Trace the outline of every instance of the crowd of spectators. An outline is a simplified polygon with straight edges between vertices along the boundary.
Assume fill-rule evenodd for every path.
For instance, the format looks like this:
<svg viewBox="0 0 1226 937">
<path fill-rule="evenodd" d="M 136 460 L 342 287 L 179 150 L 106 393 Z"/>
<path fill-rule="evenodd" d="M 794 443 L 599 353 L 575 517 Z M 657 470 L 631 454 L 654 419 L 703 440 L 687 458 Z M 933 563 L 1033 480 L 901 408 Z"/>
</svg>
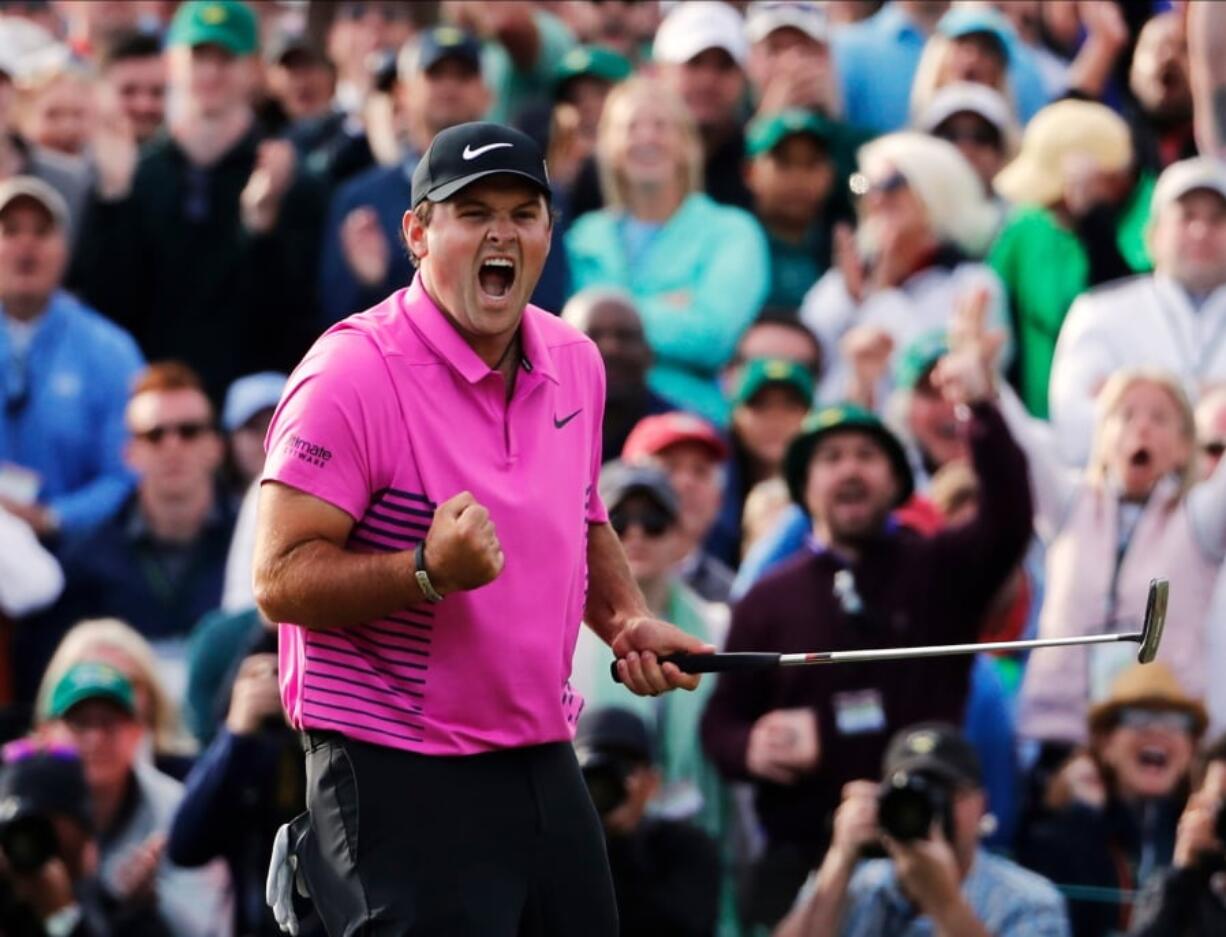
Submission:
<svg viewBox="0 0 1226 937">
<path fill-rule="evenodd" d="M 0 934 L 222 937 L 277 934 L 263 888 L 276 830 L 304 810 L 303 750 L 280 712 L 276 630 L 255 608 L 250 571 L 264 435 L 290 372 L 318 334 L 413 280 L 401 230 L 414 167 L 440 130 L 482 118 L 519 126 L 548 153 L 554 218 L 551 253 L 532 300 L 593 340 L 608 376 L 600 494 L 651 612 L 721 650 L 791 652 L 1088 635 L 1137 629 L 1152 577 L 1171 581 L 1169 619 L 1158 663 L 1140 666 L 1116 645 L 708 676 L 695 693 L 636 698 L 609 679 L 610 650 L 584 628 L 570 683 L 587 701 L 575 748 L 605 829 L 624 935 L 995 935 L 1192 937 L 1226 933 L 1226 477 L 1226 29 L 1226 3 L 1058 0 L 386 2 L 0 1 L 0 744 Z M 323 933 L 304 902 L 301 933 Z M 299 439 L 301 459 L 331 458 Z"/>
</svg>

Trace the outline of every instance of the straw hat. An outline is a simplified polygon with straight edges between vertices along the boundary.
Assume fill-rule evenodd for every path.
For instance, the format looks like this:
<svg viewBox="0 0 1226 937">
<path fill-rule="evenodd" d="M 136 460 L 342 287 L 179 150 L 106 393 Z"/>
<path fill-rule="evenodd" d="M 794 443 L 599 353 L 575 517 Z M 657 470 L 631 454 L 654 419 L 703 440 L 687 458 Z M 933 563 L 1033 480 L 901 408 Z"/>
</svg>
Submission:
<svg viewBox="0 0 1226 937">
<path fill-rule="evenodd" d="M 1083 154 L 1091 158 L 1102 171 L 1120 171 L 1131 165 L 1133 156 L 1130 130 L 1122 119 L 1105 105 L 1079 100 L 1063 100 L 1045 107 L 1034 116 L 1025 129 L 1020 154 L 995 177 L 994 187 L 1001 196 L 1014 204 L 1052 205 L 1062 197 L 1066 179 L 1065 161 L 1072 155 Z"/>
<path fill-rule="evenodd" d="M 1182 711 L 1191 714 L 1194 719 L 1193 735 L 1198 738 L 1205 730 L 1208 720 L 1206 709 L 1200 701 L 1187 695 L 1169 667 L 1159 661 L 1146 664 L 1134 664 L 1123 671 L 1113 683 L 1108 698 L 1091 708 L 1089 715 L 1089 728 L 1095 734 L 1108 732 L 1114 727 L 1121 709 L 1133 706 Z"/>
</svg>

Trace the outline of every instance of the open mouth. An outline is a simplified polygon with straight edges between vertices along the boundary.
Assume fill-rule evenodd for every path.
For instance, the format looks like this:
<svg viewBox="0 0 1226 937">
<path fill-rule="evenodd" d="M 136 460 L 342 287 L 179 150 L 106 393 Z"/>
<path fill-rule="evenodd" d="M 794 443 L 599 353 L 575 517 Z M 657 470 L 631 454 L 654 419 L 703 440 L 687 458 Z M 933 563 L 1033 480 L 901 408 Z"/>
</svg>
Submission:
<svg viewBox="0 0 1226 937">
<path fill-rule="evenodd" d="M 500 299 L 506 297 L 510 291 L 516 279 L 516 268 L 515 263 L 511 258 L 503 257 L 492 257 L 484 260 L 481 264 L 478 271 L 478 283 L 482 292 L 492 298 Z"/>
<path fill-rule="evenodd" d="M 1168 766 L 1170 759 L 1169 754 L 1163 749 L 1151 747 L 1145 747 L 1138 754 L 1138 763 L 1143 767 L 1161 770 Z"/>
<path fill-rule="evenodd" d="M 836 491 L 833 499 L 836 505 L 858 505 L 867 499 L 867 490 L 861 485 L 857 484 L 847 486 Z"/>
<path fill-rule="evenodd" d="M 1137 468 L 1148 468 L 1152 462 L 1152 455 L 1148 449 L 1142 448 L 1132 453 L 1128 460 L 1129 466 Z"/>
</svg>

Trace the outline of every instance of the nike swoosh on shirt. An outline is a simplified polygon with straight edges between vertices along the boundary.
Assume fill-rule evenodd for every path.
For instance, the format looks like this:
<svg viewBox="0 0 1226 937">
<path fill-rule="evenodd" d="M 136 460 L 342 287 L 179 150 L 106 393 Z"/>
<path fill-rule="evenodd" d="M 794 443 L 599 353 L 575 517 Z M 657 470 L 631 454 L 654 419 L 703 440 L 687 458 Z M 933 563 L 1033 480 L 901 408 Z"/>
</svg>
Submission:
<svg viewBox="0 0 1226 937">
<path fill-rule="evenodd" d="M 563 427 L 572 420 L 580 413 L 582 412 L 582 408 L 580 408 L 567 416 L 559 420 L 555 413 L 554 420 L 555 428 L 559 429 Z"/>
<path fill-rule="evenodd" d="M 475 149 L 471 149 L 470 145 L 466 145 L 462 153 L 462 158 L 466 161 L 470 161 L 493 149 L 514 146 L 509 142 L 496 142 Z"/>
</svg>

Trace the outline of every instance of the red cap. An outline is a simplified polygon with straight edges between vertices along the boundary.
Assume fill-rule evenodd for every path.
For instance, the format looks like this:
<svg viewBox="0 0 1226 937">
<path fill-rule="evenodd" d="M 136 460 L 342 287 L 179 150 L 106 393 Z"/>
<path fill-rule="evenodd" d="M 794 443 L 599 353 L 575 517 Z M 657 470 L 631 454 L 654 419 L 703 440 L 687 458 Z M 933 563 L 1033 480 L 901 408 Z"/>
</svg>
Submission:
<svg viewBox="0 0 1226 937">
<path fill-rule="evenodd" d="M 679 443 L 695 443 L 706 447 L 716 461 L 724 461 L 730 456 L 727 444 L 714 427 L 703 419 L 687 412 L 675 411 L 646 417 L 636 424 L 627 438 L 621 454 L 622 459 L 629 462 L 656 455 L 668 448 Z"/>
</svg>

